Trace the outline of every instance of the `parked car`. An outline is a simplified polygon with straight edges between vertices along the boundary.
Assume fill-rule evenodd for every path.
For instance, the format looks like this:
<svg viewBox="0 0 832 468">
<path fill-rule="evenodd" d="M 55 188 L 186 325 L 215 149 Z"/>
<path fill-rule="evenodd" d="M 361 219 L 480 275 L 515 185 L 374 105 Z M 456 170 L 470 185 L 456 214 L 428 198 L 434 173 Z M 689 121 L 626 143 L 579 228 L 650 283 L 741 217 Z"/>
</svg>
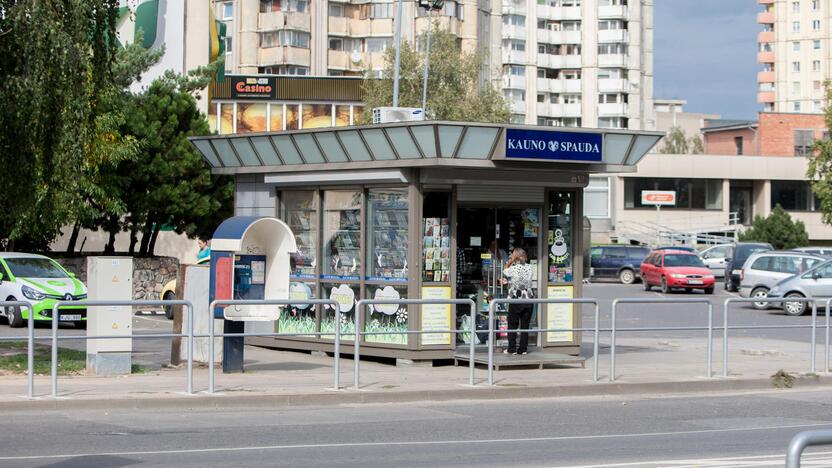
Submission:
<svg viewBox="0 0 832 468">
<path fill-rule="evenodd" d="M 34 311 L 33 319 L 37 321 L 51 321 L 53 307 L 57 301 L 83 300 L 87 298 L 87 290 L 85 285 L 55 261 L 42 255 L 8 252 L 0 252 L 0 299 L 11 301 L 27 301 L 32 304 Z M 77 327 L 86 328 L 86 307 L 61 307 L 60 321 L 73 323 Z M 10 327 L 14 328 L 23 326 L 30 313 L 27 309 L 15 306 L 2 307 L 2 316 L 6 318 Z"/>
<path fill-rule="evenodd" d="M 653 249 L 655 251 L 668 250 L 687 251 L 685 252 L 697 253 L 696 249 L 692 247 L 682 246 L 662 246 L 664 247 L 660 247 Z"/>
<path fill-rule="evenodd" d="M 773 248 L 769 243 L 763 243 L 739 242 L 729 246 L 726 256 L 724 282 L 725 280 L 725 290 L 731 292 L 736 292 L 740 285 L 740 275 L 743 267 L 750 255 L 759 252 L 771 251 Z"/>
<path fill-rule="evenodd" d="M 638 273 L 640 265 L 646 256 L 650 253 L 650 249 L 646 247 L 623 245 L 609 245 L 607 246 L 598 246 L 592 247 L 590 254 L 590 276 L 594 278 L 616 278 L 623 284 L 633 284 L 638 278 Z"/>
<path fill-rule="evenodd" d="M 687 293 L 695 289 L 702 289 L 707 294 L 712 294 L 714 290 L 715 277 L 702 261 L 697 254 L 685 251 L 673 250 L 659 250 L 651 253 L 642 264 L 640 268 L 644 291 L 649 291 L 654 286 L 660 287 L 663 293 L 667 293 L 676 288 L 683 288 Z"/>
<path fill-rule="evenodd" d="M 827 260 L 823 257 L 792 251 L 771 251 L 752 254 L 745 263 L 740 276 L 741 284 L 739 288 L 739 296 L 746 297 L 765 298 L 772 287 L 782 280 L 807 271 Z M 751 304 L 754 308 L 760 310 L 767 309 L 771 303 L 762 301 Z"/>
<path fill-rule="evenodd" d="M 710 247 L 705 249 L 699 253 L 700 257 L 716 277 L 724 277 L 725 271 L 726 258 L 729 250 L 732 244 L 723 244 Z"/>
<path fill-rule="evenodd" d="M 793 250 L 810 254 L 818 255 L 828 257 L 832 257 L 832 248 L 828 247 L 823 247 L 809 246 L 807 247 L 801 247 L 793 249 Z"/>
<path fill-rule="evenodd" d="M 820 311 L 825 305 L 825 301 L 832 296 L 832 261 L 826 261 L 803 273 L 791 276 L 777 283 L 769 292 L 768 298 L 801 298 L 812 297 L 819 300 L 818 305 Z M 803 302 L 783 302 L 782 306 L 786 315 L 798 316 L 810 309 L 810 304 Z"/>
<path fill-rule="evenodd" d="M 160 294 L 160 300 L 176 300 L 176 286 L 177 280 L 173 279 L 164 285 Z M 174 316 L 174 306 L 166 305 L 163 308 L 167 319 L 173 320 Z M 205 264 L 210 262 L 210 257 L 198 259 L 197 264 Z"/>
</svg>

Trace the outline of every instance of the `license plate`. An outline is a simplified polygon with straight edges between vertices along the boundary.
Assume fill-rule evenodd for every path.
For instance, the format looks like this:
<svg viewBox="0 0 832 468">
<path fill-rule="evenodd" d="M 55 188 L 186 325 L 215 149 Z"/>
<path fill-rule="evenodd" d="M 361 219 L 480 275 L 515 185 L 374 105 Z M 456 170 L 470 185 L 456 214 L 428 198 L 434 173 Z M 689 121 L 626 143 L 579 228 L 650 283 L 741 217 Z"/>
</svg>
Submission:
<svg viewBox="0 0 832 468">
<path fill-rule="evenodd" d="M 695 285 L 702 285 L 703 283 L 703 281 L 699 280 L 688 280 L 688 284 Z"/>
<path fill-rule="evenodd" d="M 78 321 L 82 319 L 82 316 L 79 314 L 61 314 L 60 317 L 60 321 Z"/>
</svg>

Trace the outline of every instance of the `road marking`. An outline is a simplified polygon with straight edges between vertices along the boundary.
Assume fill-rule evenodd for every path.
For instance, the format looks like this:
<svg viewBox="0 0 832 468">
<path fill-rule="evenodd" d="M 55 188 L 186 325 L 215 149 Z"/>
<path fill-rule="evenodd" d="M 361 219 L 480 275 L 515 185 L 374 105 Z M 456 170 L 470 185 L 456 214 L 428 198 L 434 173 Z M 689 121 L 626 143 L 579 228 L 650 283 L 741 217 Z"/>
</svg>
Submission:
<svg viewBox="0 0 832 468">
<path fill-rule="evenodd" d="M 568 465 L 572 468 L 620 468 L 634 466 L 660 466 L 665 468 L 702 467 L 737 467 L 741 466 L 746 467 L 772 466 L 771 462 L 781 467 L 785 457 L 785 453 L 773 455 L 761 455 L 698 459 L 658 460 L 648 460 L 636 462 L 605 464 L 597 464 L 576 466 Z M 832 461 L 832 451 L 818 452 L 803 454 L 802 465 Z"/>
<path fill-rule="evenodd" d="M 791 429 L 818 427 L 829 427 L 831 422 L 824 423 L 740 428 L 716 429 L 626 434 L 608 434 L 577 436 L 563 436 L 528 438 L 464 440 L 430 441 L 402 441 L 314 444 L 284 445 L 255 446 L 245 447 L 220 447 L 199 449 L 140 451 L 89 453 L 15 456 L 0 456 L 0 461 L 55 459 L 98 456 L 132 456 L 178 454 L 233 452 L 272 450 L 339 448 L 405 446 L 454 445 L 564 441 L 649 437 L 680 436 L 696 434 L 712 434 Z M 628 466 L 626 465 L 609 465 L 613 466 Z"/>
</svg>

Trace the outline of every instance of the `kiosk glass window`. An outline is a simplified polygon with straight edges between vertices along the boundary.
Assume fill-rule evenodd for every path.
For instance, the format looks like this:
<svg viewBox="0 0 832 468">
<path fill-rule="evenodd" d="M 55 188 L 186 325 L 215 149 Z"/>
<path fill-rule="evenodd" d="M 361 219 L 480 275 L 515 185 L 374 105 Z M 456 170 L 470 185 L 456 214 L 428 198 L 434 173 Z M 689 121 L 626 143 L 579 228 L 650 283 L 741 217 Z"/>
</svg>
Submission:
<svg viewBox="0 0 832 468">
<path fill-rule="evenodd" d="M 567 191 L 554 191 L 549 193 L 549 207 L 547 241 L 548 251 L 548 280 L 549 284 L 564 283 L 571 283 L 573 279 L 573 265 L 572 258 L 574 254 L 574 248 L 572 236 L 574 212 L 574 193 Z"/>
<path fill-rule="evenodd" d="M 363 330 L 374 334 L 364 336 L 366 342 L 402 345 L 408 344 L 408 335 L 404 333 L 408 328 L 408 309 L 406 304 L 374 304 L 364 308 L 363 325 Z M 385 300 L 407 299 L 407 286 L 379 285 L 366 285 L 368 299 Z"/>
<path fill-rule="evenodd" d="M 351 280 L 360 280 L 362 263 L 361 254 L 361 191 L 342 191 L 330 190 L 324 192 L 324 227 L 323 246 L 325 257 L 322 266 L 322 275 L 324 279 L 335 278 Z"/>
<path fill-rule="evenodd" d="M 459 257 L 451 254 L 449 212 L 450 214 L 450 192 L 437 192 L 425 194 L 423 205 L 423 212 L 424 216 L 422 226 L 423 237 L 422 252 L 423 267 L 422 278 L 423 282 L 450 282 L 451 261 L 458 261 Z M 463 266 L 457 265 L 458 270 Z"/>
<path fill-rule="evenodd" d="M 408 274 L 407 267 L 408 241 L 408 188 L 392 188 L 390 189 L 368 189 L 368 220 L 371 228 L 368 234 L 367 263 L 367 280 L 374 281 L 407 281 Z"/>
<path fill-rule="evenodd" d="M 292 304 L 281 309 L 280 317 L 277 323 L 276 332 L 281 333 L 313 333 L 317 332 L 317 321 L 315 305 L 305 304 Z M 315 293 L 317 285 L 313 283 L 301 282 L 291 282 L 289 286 L 289 299 L 301 301 L 316 299 Z M 314 338 L 313 334 L 308 336 Z"/>
<path fill-rule="evenodd" d="M 358 284 L 331 283 L 322 283 L 322 297 L 333 300 L 338 303 L 337 311 L 328 305 L 323 305 L 321 318 L 320 331 L 323 333 L 333 333 L 335 330 L 335 320 L 339 320 L 341 324 L 342 339 L 354 339 L 355 323 L 355 315 L 356 303 L 360 296 L 360 288 Z M 334 335 L 322 336 L 323 339 L 332 340 Z"/>
<path fill-rule="evenodd" d="M 297 252 L 291 256 L 291 278 L 315 279 L 316 275 L 318 236 L 318 199 L 315 191 L 284 191 L 281 198 L 284 210 L 284 219 L 295 234 Z"/>
</svg>

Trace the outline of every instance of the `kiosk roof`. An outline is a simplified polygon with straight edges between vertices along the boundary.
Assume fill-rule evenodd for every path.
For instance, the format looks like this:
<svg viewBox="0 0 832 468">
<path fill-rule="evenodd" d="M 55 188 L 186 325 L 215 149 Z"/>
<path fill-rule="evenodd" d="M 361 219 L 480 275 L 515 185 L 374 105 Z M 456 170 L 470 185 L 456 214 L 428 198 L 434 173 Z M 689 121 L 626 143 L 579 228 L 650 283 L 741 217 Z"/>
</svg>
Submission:
<svg viewBox="0 0 832 468">
<path fill-rule="evenodd" d="M 335 127 L 289 131 L 191 137 L 191 141 L 216 173 L 227 174 L 277 172 L 300 172 L 401 167 L 434 167 L 438 166 L 484 168 L 526 163 L 539 169 L 602 172 L 630 171 L 664 134 L 657 132 L 609 129 L 560 128 L 518 125 L 439 121 L 421 121 L 345 127 Z"/>
</svg>

